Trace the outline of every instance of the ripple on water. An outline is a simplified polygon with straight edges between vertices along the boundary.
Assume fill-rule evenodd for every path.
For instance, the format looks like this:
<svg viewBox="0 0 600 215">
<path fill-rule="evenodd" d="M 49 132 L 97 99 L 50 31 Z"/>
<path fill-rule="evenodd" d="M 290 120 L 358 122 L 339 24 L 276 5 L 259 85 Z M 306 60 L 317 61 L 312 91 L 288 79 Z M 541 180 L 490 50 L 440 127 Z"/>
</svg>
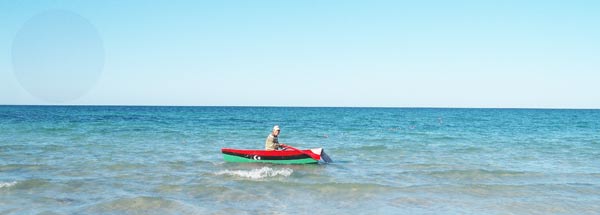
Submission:
<svg viewBox="0 0 600 215">
<path fill-rule="evenodd" d="M 168 214 L 206 214 L 207 212 L 205 209 L 179 201 L 158 197 L 139 196 L 137 197 L 123 198 L 95 204 L 85 209 L 82 213 L 87 214 L 146 214 L 150 215 L 155 214 L 159 215 Z"/>
<path fill-rule="evenodd" d="M 19 190 L 32 190 L 40 188 L 44 188 L 47 187 L 52 186 L 52 183 L 50 181 L 43 179 L 30 179 L 22 181 L 17 181 L 11 186 L 9 186 L 9 188 L 13 188 Z"/>
<path fill-rule="evenodd" d="M 525 172 L 502 170 L 496 170 L 474 169 L 468 169 L 464 170 L 452 170 L 430 171 L 426 173 L 426 174 L 432 177 L 437 178 L 449 180 L 471 181 L 478 180 L 490 180 L 494 179 L 501 180 L 499 179 L 518 178 L 523 178 L 539 176 L 543 174 L 532 172 Z"/>
<path fill-rule="evenodd" d="M 51 166 L 42 164 L 9 164 L 5 165 L 0 165 L 0 172 L 12 172 L 31 171 L 38 171 L 47 169 L 51 168 Z"/>
</svg>

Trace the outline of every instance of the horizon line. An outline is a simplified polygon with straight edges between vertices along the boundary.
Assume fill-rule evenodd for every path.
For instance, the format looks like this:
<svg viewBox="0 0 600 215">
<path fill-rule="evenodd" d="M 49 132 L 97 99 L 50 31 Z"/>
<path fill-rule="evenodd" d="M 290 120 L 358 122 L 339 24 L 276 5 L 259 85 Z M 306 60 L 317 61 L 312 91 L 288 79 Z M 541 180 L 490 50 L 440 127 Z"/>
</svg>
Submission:
<svg viewBox="0 0 600 215">
<path fill-rule="evenodd" d="M 568 108 L 560 107 L 460 107 L 438 106 L 305 106 L 283 105 L 173 105 L 141 104 L 0 104 L 0 106 L 33 106 L 76 107 L 228 107 L 251 108 L 375 108 L 373 109 L 379 108 L 386 109 L 384 108 L 395 109 L 512 109 L 535 110 L 600 110 L 600 108 L 578 108 L 572 107 Z"/>
</svg>

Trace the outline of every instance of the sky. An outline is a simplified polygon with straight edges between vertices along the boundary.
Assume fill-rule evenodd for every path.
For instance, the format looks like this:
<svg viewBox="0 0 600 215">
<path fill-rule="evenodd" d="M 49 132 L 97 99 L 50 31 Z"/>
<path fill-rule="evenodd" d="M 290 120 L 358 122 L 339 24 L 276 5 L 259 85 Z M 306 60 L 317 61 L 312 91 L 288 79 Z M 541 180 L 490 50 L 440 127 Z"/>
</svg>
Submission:
<svg viewBox="0 0 600 215">
<path fill-rule="evenodd" d="M 332 106 L 355 107 L 471 107 L 494 108 L 600 108 L 600 1 L 513 0 L 467 1 L 400 1 L 305 0 L 299 1 L 249 1 L 245 0 L 203 1 L 49 1 L 0 1 L 0 104 L 49 105 L 156 105 L 241 106 Z"/>
</svg>

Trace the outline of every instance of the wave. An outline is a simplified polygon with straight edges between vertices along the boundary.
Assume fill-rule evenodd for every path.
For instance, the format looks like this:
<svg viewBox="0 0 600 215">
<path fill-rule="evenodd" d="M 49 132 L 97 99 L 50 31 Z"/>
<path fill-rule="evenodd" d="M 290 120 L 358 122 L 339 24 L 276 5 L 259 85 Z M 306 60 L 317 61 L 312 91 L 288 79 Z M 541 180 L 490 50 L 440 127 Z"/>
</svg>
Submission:
<svg viewBox="0 0 600 215">
<path fill-rule="evenodd" d="M 268 167 L 263 167 L 259 169 L 245 170 L 225 170 L 217 172 L 216 175 L 225 175 L 251 179 L 262 179 L 272 177 L 276 177 L 280 176 L 285 177 L 289 177 L 293 172 L 293 170 L 289 168 L 275 169 Z"/>
<path fill-rule="evenodd" d="M 11 182 L 0 182 L 0 188 L 8 188 L 16 185 L 17 183 L 17 181 L 13 181 Z"/>
</svg>

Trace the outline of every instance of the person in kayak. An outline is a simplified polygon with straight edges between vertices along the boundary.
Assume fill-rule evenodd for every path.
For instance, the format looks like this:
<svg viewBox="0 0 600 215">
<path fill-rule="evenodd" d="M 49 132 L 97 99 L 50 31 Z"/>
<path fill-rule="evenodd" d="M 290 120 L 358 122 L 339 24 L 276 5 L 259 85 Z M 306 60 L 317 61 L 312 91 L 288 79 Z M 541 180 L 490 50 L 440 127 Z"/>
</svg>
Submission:
<svg viewBox="0 0 600 215">
<path fill-rule="evenodd" d="M 266 140 L 265 146 L 265 150 L 276 150 L 281 149 L 284 145 L 283 143 L 279 143 L 278 140 L 278 136 L 280 132 L 280 129 L 278 125 L 275 125 L 273 128 L 272 132 L 269 135 Z"/>
</svg>

